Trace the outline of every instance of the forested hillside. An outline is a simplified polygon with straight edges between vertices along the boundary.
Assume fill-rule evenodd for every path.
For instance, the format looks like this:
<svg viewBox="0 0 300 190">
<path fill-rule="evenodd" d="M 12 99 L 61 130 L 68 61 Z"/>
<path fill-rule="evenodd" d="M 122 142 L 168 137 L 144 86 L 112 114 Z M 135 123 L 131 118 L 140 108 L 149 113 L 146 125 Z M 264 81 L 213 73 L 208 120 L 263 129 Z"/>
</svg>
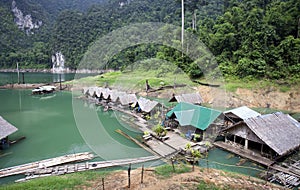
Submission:
<svg viewBox="0 0 300 190">
<path fill-rule="evenodd" d="M 208 46 L 216 57 L 220 67 L 225 76 L 274 79 L 284 78 L 288 79 L 295 78 L 300 78 L 300 33 L 300 0 L 213 0 L 209 1 L 201 0 L 185 0 L 185 29 L 191 31 Z M 23 67 L 51 67 L 51 56 L 56 52 L 62 52 L 66 59 L 66 66 L 70 68 L 76 68 L 89 46 L 98 38 L 120 27 L 139 22 L 162 22 L 181 26 L 181 0 L 175 0 L 91 0 L 79 1 L 75 0 L 53 1 L 24 0 L 16 1 L 17 6 L 24 11 L 24 15 L 31 14 L 34 20 L 42 20 L 43 24 L 40 28 L 32 30 L 34 34 L 28 35 L 14 24 L 14 16 L 11 10 L 11 1 L 0 0 L 1 25 L 0 30 L 2 36 L 0 54 L 0 67 L 5 68 L 15 67 L 17 62 Z M 173 62 L 181 67 L 192 77 L 201 77 L 201 71 L 197 70 L 188 58 L 182 59 L 181 54 L 170 48 L 151 44 L 129 48 L 113 58 L 108 65 L 112 68 L 118 69 L 135 61 L 152 57 L 162 58 Z"/>
</svg>

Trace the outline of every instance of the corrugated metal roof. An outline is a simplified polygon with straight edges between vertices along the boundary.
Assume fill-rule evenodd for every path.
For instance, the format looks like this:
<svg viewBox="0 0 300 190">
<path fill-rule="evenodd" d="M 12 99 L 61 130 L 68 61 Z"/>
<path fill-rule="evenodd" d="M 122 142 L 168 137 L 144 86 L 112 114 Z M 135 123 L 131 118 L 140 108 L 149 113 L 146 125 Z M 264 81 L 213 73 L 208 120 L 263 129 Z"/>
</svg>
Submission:
<svg viewBox="0 0 300 190">
<path fill-rule="evenodd" d="M 296 148 L 300 146 L 300 130 L 288 116 L 288 115 L 279 112 L 277 113 L 269 114 L 252 118 L 247 119 L 244 121 L 251 130 L 265 143 L 277 153 L 280 155 L 283 155 Z"/>
<path fill-rule="evenodd" d="M 18 129 L 4 119 L 0 116 L 0 139 L 2 139 L 13 133 L 17 131 Z"/>
<path fill-rule="evenodd" d="M 172 110 L 167 113 L 167 117 L 171 117 L 174 113 L 178 121 L 181 126 L 186 126 L 190 125 L 202 130 L 204 130 L 208 128 L 210 124 L 212 124 L 217 117 L 221 114 L 221 112 L 213 109 L 208 108 L 201 106 L 194 105 L 189 103 L 182 102 L 178 104 L 172 109 Z"/>
<path fill-rule="evenodd" d="M 173 101 L 175 101 L 176 100 L 178 103 L 183 102 L 194 104 L 201 104 L 203 102 L 202 98 L 199 93 L 189 93 L 191 94 L 186 94 L 178 95 L 174 97 L 170 100 L 170 102 Z M 175 100 L 173 99 L 175 98 Z"/>
<path fill-rule="evenodd" d="M 243 120 L 254 117 L 260 116 L 261 114 L 251 109 L 246 106 L 241 106 L 243 107 L 240 107 L 233 109 L 222 112 L 226 115 L 233 114 L 239 118 Z"/>
<path fill-rule="evenodd" d="M 119 96 L 117 100 L 118 101 L 119 101 L 121 105 L 128 105 L 134 103 L 136 103 L 138 100 L 135 94 L 126 94 L 122 96 Z"/>
<path fill-rule="evenodd" d="M 140 97 L 137 102 L 141 110 L 147 113 L 151 112 L 155 107 L 156 105 L 157 107 L 158 103 L 157 101 L 152 101 L 148 99 L 141 97 Z"/>
</svg>

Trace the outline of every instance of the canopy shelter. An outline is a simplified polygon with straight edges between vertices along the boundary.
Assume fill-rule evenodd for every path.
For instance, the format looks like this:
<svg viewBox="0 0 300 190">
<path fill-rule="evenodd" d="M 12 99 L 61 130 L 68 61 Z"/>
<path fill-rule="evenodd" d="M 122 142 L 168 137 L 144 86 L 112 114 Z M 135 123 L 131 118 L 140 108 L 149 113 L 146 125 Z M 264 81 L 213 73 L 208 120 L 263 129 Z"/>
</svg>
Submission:
<svg viewBox="0 0 300 190">
<path fill-rule="evenodd" d="M 0 116 L 0 140 L 4 138 L 5 138 L 18 130 L 18 129 L 4 119 Z"/>
<path fill-rule="evenodd" d="M 199 105 L 203 102 L 202 98 L 199 93 L 192 93 L 188 94 L 185 94 L 173 96 L 169 101 L 170 102 L 179 102 L 177 103 L 184 102 L 193 104 L 197 104 Z"/>
<path fill-rule="evenodd" d="M 238 137 L 244 141 L 243 145 L 245 149 L 248 149 L 250 143 L 254 144 L 267 145 L 263 147 L 268 147 L 273 150 L 276 154 L 281 156 L 285 155 L 299 147 L 300 147 L 300 128 L 295 125 L 295 120 L 291 119 L 289 115 L 278 112 L 271 114 L 263 115 L 247 119 L 227 128 L 223 130 L 228 134 Z M 263 148 L 261 147 L 261 153 Z"/>
<path fill-rule="evenodd" d="M 221 113 L 222 112 L 212 109 L 201 106 L 194 105 L 189 103 L 182 102 L 178 104 L 173 108 L 173 109 L 166 114 L 166 116 L 170 118 L 175 117 L 176 117 L 178 121 L 181 126 L 192 126 L 198 129 L 205 130 L 208 128 Z"/>
</svg>

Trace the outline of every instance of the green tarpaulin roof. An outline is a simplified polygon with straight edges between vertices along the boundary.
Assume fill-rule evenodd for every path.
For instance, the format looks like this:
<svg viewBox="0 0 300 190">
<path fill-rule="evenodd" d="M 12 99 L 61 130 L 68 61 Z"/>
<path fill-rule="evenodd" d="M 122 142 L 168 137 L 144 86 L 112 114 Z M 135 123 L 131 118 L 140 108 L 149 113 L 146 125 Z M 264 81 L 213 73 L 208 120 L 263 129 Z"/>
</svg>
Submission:
<svg viewBox="0 0 300 190">
<path fill-rule="evenodd" d="M 166 114 L 167 117 L 171 117 L 174 113 L 178 121 L 181 126 L 186 126 L 190 125 L 202 130 L 204 130 L 208 128 L 208 126 L 222 113 L 219 111 L 215 110 L 201 106 L 199 106 L 183 102 L 182 102 L 178 104 L 173 108 L 173 109 Z"/>
</svg>

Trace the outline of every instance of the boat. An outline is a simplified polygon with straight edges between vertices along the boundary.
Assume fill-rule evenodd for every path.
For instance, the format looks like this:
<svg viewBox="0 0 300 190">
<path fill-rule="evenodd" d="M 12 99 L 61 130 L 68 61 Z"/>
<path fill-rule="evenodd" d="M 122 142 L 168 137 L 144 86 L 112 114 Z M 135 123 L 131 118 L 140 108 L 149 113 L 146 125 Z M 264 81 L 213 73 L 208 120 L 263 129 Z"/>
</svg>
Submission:
<svg viewBox="0 0 300 190">
<path fill-rule="evenodd" d="M 41 86 L 36 88 L 32 90 L 32 94 L 47 94 L 52 93 L 57 89 L 55 88 L 57 87 L 48 85 L 46 86 Z"/>
</svg>

